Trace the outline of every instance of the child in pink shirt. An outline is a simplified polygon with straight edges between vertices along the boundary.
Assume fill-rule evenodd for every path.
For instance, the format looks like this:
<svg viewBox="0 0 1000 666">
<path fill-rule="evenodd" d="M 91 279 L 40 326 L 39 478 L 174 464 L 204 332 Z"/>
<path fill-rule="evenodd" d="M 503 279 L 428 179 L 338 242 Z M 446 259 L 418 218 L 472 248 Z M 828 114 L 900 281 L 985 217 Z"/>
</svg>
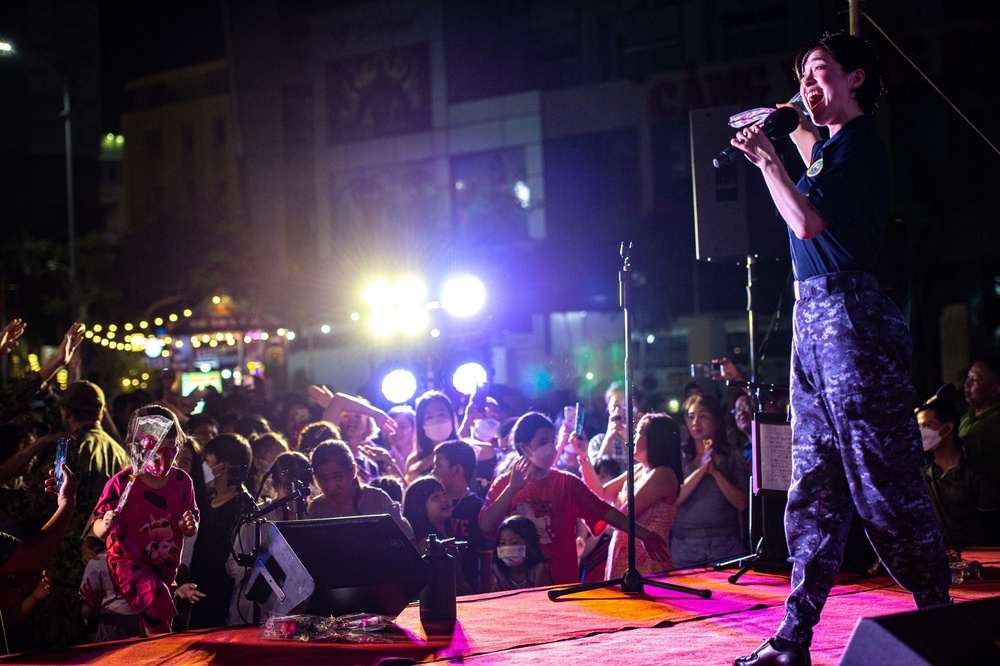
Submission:
<svg viewBox="0 0 1000 666">
<path fill-rule="evenodd" d="M 175 580 L 183 539 L 197 533 L 198 515 L 191 478 L 184 471 L 172 466 L 178 450 L 178 440 L 184 436 L 176 416 L 169 410 L 155 404 L 138 409 L 133 415 L 128 442 L 133 463 L 108 481 L 92 517 L 95 536 L 107 539 L 107 560 L 113 583 L 120 594 L 139 615 L 146 634 L 167 633 L 170 628 L 170 622 L 177 614 L 171 590 Z M 173 422 L 153 459 L 143 463 L 146 452 L 155 446 L 155 438 L 135 433 L 141 417 L 162 416 Z M 122 494 L 133 474 L 133 468 L 142 465 L 120 514 L 116 509 Z M 188 597 L 198 595 L 196 591 L 184 590 Z"/>
</svg>

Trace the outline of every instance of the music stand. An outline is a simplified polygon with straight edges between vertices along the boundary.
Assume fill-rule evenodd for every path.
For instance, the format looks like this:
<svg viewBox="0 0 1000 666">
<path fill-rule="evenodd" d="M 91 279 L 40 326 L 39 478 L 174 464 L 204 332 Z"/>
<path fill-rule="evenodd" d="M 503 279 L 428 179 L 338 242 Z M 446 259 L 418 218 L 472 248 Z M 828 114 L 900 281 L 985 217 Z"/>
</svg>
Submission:
<svg viewBox="0 0 1000 666">
<path fill-rule="evenodd" d="M 719 563 L 714 568 L 719 569 L 741 561 L 741 568 L 727 579 L 733 584 L 767 555 L 767 524 L 763 499 L 767 496 L 779 497 L 786 494 L 791 480 L 791 428 L 784 415 L 758 412 L 753 415 L 751 444 L 752 454 L 752 473 L 751 477 L 748 532 L 751 542 L 754 535 L 753 515 L 755 503 L 760 509 L 761 524 L 760 534 L 754 551 Z"/>
<path fill-rule="evenodd" d="M 627 496 L 628 539 L 627 543 L 628 567 L 620 579 L 584 583 L 566 588 L 549 590 L 548 597 L 553 601 L 562 596 L 605 587 L 619 586 L 622 592 L 628 594 L 644 594 L 644 584 L 694 595 L 706 599 L 711 597 L 711 591 L 692 588 L 668 583 L 643 577 L 636 569 L 635 544 L 634 477 L 634 444 L 633 437 L 634 427 L 631 356 L 629 350 L 631 339 L 631 324 L 629 300 L 630 257 L 633 244 L 623 242 L 620 249 L 623 265 L 619 273 L 620 293 L 620 302 L 624 315 L 625 343 L 624 359 L 625 381 L 627 444 L 627 474 L 626 478 Z"/>
</svg>

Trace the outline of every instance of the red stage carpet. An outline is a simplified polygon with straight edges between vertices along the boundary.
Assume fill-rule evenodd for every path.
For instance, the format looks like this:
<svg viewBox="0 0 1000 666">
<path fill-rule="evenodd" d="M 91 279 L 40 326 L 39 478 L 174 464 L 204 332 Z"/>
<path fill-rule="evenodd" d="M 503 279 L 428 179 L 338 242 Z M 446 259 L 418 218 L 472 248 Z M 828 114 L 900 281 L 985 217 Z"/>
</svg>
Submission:
<svg viewBox="0 0 1000 666">
<path fill-rule="evenodd" d="M 728 583 L 729 572 L 700 570 L 670 577 L 671 583 L 713 591 L 711 600 L 649 586 L 643 596 L 627 597 L 612 587 L 550 601 L 542 589 L 461 599 L 456 629 L 448 638 L 425 638 L 415 605 L 404 610 L 396 621 L 401 630 L 387 637 L 391 642 L 358 645 L 344 643 L 267 641 L 258 639 L 256 628 L 222 629 L 100 645 L 82 646 L 66 651 L 17 655 L 0 659 L 2 663 L 68 664 L 85 663 L 120 664 L 284 664 L 289 663 L 360 664 L 462 661 L 471 664 L 559 664 L 580 662 L 605 666 L 652 664 L 731 664 L 734 656 L 747 653 L 772 633 L 783 615 L 782 605 L 788 586 L 788 576 L 749 572 L 736 585 Z M 915 610 L 911 597 L 885 575 L 869 576 L 842 576 L 828 601 L 813 644 L 813 663 L 818 666 L 838 664 L 858 619 Z M 952 593 L 958 603 L 1000 596 L 1000 549 L 965 552 L 966 560 L 977 560 L 986 567 L 986 579 L 953 586 Z"/>
</svg>

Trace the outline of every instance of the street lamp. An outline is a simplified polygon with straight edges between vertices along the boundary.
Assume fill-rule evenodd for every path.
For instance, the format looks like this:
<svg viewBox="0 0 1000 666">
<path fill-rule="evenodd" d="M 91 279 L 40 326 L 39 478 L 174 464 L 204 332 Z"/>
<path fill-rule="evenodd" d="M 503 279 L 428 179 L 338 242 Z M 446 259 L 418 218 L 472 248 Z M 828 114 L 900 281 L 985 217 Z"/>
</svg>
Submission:
<svg viewBox="0 0 1000 666">
<path fill-rule="evenodd" d="M 76 320 L 79 314 L 76 275 L 75 205 L 73 166 L 73 150 L 70 95 L 67 77 L 56 70 L 54 66 L 43 60 L 21 53 L 9 42 L 0 39 L 0 56 L 8 57 L 19 56 L 30 62 L 37 64 L 54 76 L 60 84 L 63 94 L 63 109 L 60 115 L 63 119 L 64 128 L 67 205 L 68 257 L 69 262 L 68 273 L 71 319 Z"/>
</svg>

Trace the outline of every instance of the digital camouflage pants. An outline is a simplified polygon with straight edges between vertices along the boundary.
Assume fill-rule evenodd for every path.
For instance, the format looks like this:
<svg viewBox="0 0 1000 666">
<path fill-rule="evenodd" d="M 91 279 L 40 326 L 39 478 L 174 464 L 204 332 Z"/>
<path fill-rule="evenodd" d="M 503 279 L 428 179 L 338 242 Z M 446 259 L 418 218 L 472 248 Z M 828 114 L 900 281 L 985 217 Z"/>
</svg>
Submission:
<svg viewBox="0 0 1000 666">
<path fill-rule="evenodd" d="M 786 614 L 777 633 L 779 637 L 808 645 L 841 564 L 849 526 L 855 508 L 881 561 L 898 583 L 913 594 L 919 609 L 949 603 L 950 572 L 942 538 L 920 470 L 922 445 L 913 410 L 916 403 L 908 372 L 912 345 L 905 322 L 892 301 L 878 291 L 877 281 L 869 274 L 844 272 L 797 283 L 797 301 L 794 310 L 791 391 L 793 445 L 792 477 L 785 517 L 785 530 L 792 564 L 791 591 L 786 601 Z"/>
</svg>

